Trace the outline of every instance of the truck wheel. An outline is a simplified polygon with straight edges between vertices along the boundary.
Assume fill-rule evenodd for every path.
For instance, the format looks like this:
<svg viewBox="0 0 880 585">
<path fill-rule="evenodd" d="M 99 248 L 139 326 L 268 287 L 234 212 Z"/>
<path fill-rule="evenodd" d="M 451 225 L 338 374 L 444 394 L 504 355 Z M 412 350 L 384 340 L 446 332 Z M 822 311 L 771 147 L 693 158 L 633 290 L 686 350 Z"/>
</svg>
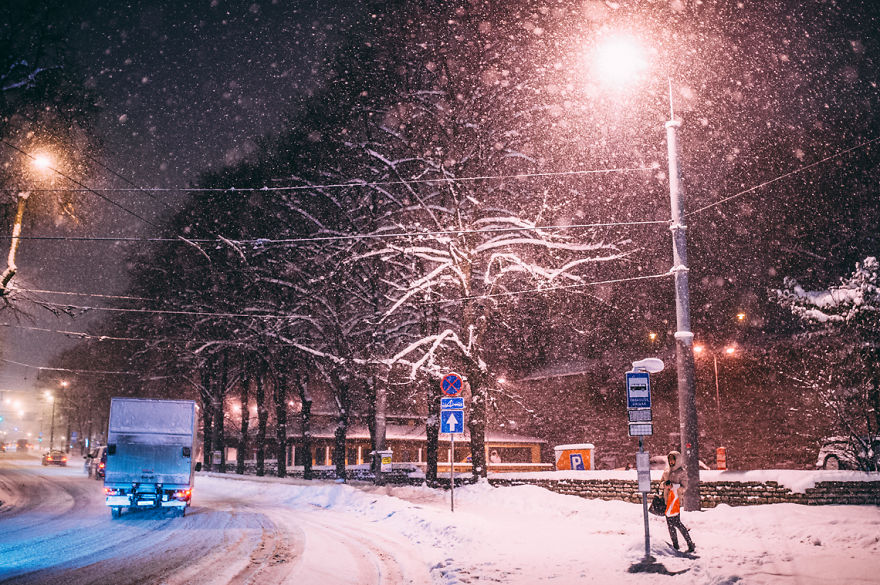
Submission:
<svg viewBox="0 0 880 585">
<path fill-rule="evenodd" d="M 111 508 L 111 516 L 114 518 L 120 518 L 122 514 L 122 508 L 117 506 Z"/>
<path fill-rule="evenodd" d="M 185 517 L 186 507 L 181 507 L 179 510 L 179 516 L 181 517 Z"/>
</svg>

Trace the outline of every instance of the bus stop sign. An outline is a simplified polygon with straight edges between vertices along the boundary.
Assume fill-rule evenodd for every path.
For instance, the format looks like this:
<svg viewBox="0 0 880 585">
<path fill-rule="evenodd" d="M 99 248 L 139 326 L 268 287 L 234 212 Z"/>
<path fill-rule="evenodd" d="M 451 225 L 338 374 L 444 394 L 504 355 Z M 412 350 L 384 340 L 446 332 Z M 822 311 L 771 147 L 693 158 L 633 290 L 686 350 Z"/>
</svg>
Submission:
<svg viewBox="0 0 880 585">
<path fill-rule="evenodd" d="M 650 380 L 648 372 L 626 372 L 627 409 L 638 409 L 651 408 Z"/>
</svg>

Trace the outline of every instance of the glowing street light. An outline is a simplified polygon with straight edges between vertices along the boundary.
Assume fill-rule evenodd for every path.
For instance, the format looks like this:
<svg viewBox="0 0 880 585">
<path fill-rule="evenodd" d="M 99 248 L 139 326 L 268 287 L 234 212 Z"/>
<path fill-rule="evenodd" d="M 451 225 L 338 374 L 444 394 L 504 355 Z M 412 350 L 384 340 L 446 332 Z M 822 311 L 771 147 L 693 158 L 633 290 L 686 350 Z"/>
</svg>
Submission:
<svg viewBox="0 0 880 585">
<path fill-rule="evenodd" d="M 616 86 L 624 86 L 637 80 L 648 67 L 647 52 L 635 36 L 628 34 L 613 34 L 608 36 L 599 43 L 594 54 L 594 65 L 597 76 L 604 83 Z"/>
<path fill-rule="evenodd" d="M 677 131 L 681 124 L 674 116 L 670 78 L 670 120 L 665 123 L 666 134 L 671 215 L 671 229 L 673 236 L 673 264 L 670 271 L 674 276 L 676 308 L 676 363 L 681 441 L 681 451 L 683 455 L 689 486 L 699 486 L 699 439 L 694 372 L 693 335 L 690 322 L 688 271 L 684 201 L 679 163 Z M 636 79 L 648 68 L 647 53 L 635 37 L 626 34 L 614 35 L 609 34 L 596 47 L 596 73 L 603 82 L 617 84 Z M 683 502 L 686 511 L 700 510 L 699 488 L 685 491 Z"/>
<path fill-rule="evenodd" d="M 51 157 L 47 154 L 43 153 L 37 153 L 33 158 L 32 165 L 37 169 L 41 171 L 50 171 L 53 165 L 53 161 Z"/>
<path fill-rule="evenodd" d="M 29 193 L 27 192 L 19 192 L 17 208 L 13 229 L 7 263 L 7 267 L 0 277 L 0 296 L 4 295 L 8 293 L 8 284 L 17 272 L 17 267 L 15 263 L 15 258 L 20 241 L 23 217 L 25 206 Z M 41 174 L 50 174 L 54 169 L 54 161 L 47 153 L 39 153 L 31 157 L 31 165 Z"/>
</svg>

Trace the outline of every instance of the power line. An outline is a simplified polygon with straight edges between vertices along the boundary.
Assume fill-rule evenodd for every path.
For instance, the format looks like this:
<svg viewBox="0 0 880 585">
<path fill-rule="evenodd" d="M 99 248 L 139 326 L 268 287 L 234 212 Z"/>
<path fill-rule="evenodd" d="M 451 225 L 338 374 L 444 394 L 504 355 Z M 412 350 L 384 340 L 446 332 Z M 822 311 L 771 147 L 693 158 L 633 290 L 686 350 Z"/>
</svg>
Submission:
<svg viewBox="0 0 880 585">
<path fill-rule="evenodd" d="M 131 215 L 154 228 L 159 229 L 159 226 L 111 199 L 53 167 L 49 166 L 47 168 L 82 188 L 77 190 L 65 189 L 53 189 L 45 191 L 72 191 L 89 192 L 110 203 L 125 212 Z M 34 161 L 36 157 L 12 144 L 4 139 L 0 138 L 0 142 Z M 10 189 L 5 190 L 10 191 Z"/>
<path fill-rule="evenodd" d="M 277 319 L 286 319 L 297 318 L 299 315 L 283 315 L 261 314 L 237 313 L 224 313 L 201 311 L 167 310 L 157 309 L 133 308 L 82 306 L 68 304 L 41 302 L 42 305 L 62 309 L 73 309 L 85 311 L 102 311 L 136 313 L 184 315 L 231 318 L 254 318 Z"/>
<path fill-rule="evenodd" d="M 8 323 L 0 323 L 0 327 L 12 328 L 38 332 L 51 333 L 84 339 L 88 339 L 102 341 L 128 341 L 147 342 L 162 341 L 186 343 L 190 343 L 197 342 L 197 340 L 173 339 L 164 340 L 129 337 L 118 337 L 114 336 L 90 334 L 85 332 L 54 329 Z"/>
<path fill-rule="evenodd" d="M 387 239 L 432 236 L 515 232 L 532 231 L 555 231 L 633 226 L 668 225 L 670 220 L 644 220 L 640 221 L 616 222 L 601 222 L 586 224 L 511 227 L 507 228 L 455 229 L 444 230 L 361 234 L 275 239 L 262 237 L 243 239 L 219 238 L 214 239 L 204 238 L 188 238 L 184 241 L 180 238 L 141 237 L 57 236 L 18 236 L 22 240 L 61 241 L 79 241 L 153 243 L 171 243 L 175 242 L 204 244 L 209 243 L 228 243 L 257 245 L 270 244 L 289 244 L 331 241 L 353 241 L 371 239 Z M 0 236 L 0 239 L 10 239 L 12 236 Z"/>
<path fill-rule="evenodd" d="M 249 192 L 294 191 L 359 187 L 373 187 L 420 184 L 468 182 L 498 180 L 592 175 L 633 172 L 641 172 L 658 170 L 655 166 L 643 167 L 623 167 L 617 168 L 531 173 L 522 173 L 507 175 L 489 175 L 462 177 L 422 178 L 405 179 L 392 181 L 352 181 L 341 183 L 300 185 L 273 187 L 264 186 L 260 187 L 192 187 L 144 188 L 140 187 L 126 188 L 96 188 L 96 190 L 106 192 L 172 192 L 195 193 Z M 82 189 L 60 189 L 54 188 L 30 189 L 30 191 L 39 192 L 93 190 L 81 184 Z M 2 188 L 0 191 L 16 191 L 11 188 Z"/>
<path fill-rule="evenodd" d="M 718 201 L 702 207 L 688 213 L 686 213 L 686 217 L 691 216 L 727 202 L 771 184 L 794 175 L 798 174 L 841 156 L 870 145 L 876 142 L 880 141 L 880 137 L 875 138 L 825 157 L 809 165 L 796 169 L 724 198 Z"/>
<path fill-rule="evenodd" d="M 26 368 L 35 369 L 41 371 L 54 371 L 70 373 L 87 374 L 123 375 L 142 376 L 143 372 L 119 371 L 91 370 L 85 370 L 51 367 L 37 366 L 3 358 L 0 358 L 0 361 Z"/>
<path fill-rule="evenodd" d="M 64 295 L 71 296 L 78 296 L 98 298 L 103 298 L 123 300 L 133 300 L 155 302 L 162 302 L 158 300 L 142 297 L 119 295 L 112 295 L 92 293 L 88 293 L 64 291 L 19 288 L 15 288 L 16 291 L 31 293 Z"/>
<path fill-rule="evenodd" d="M 209 344 L 243 347 L 250 347 L 254 344 L 226 339 L 196 339 L 128 337 L 94 334 L 80 331 L 62 330 L 9 323 L 0 323 L 0 327 L 14 328 L 29 331 L 62 335 L 82 340 L 157 343 L 189 345 L 194 344 L 204 345 Z M 259 343 L 260 347 L 290 347 L 285 343 Z"/>
<path fill-rule="evenodd" d="M 469 296 L 451 299 L 445 299 L 434 301 L 425 301 L 420 304 L 439 304 L 482 299 L 517 296 L 517 295 L 568 289 L 632 281 L 661 278 L 672 276 L 672 271 L 659 274 L 591 282 L 583 283 L 578 283 L 548 287 L 482 295 Z"/>
<path fill-rule="evenodd" d="M 227 313 L 204 311 L 167 310 L 159 309 L 107 307 L 85 306 L 58 303 L 42 302 L 46 306 L 65 309 L 75 309 L 85 311 L 93 310 L 98 311 L 123 312 L 155 314 L 186 315 L 211 317 L 236 318 L 294 319 L 301 316 L 296 314 L 280 315 L 275 314 Z M 668 277 L 672 272 L 658 274 L 573 284 L 544 287 L 484 295 L 478 295 L 429 301 L 425 301 L 420 304 L 436 304 L 449 303 L 488 298 L 509 297 L 526 294 L 555 291 L 631 281 Z M 90 296 L 109 298 L 126 298 L 137 299 L 137 297 L 127 297 L 63 291 L 42 291 L 46 293 L 67 295 Z M 79 332 L 68 332 L 72 335 L 89 335 Z"/>
<path fill-rule="evenodd" d="M 68 139 L 62 136 L 55 136 L 56 139 L 66 143 L 69 147 L 78 151 L 80 155 L 91 161 L 134 188 L 132 189 L 144 193 L 148 197 L 172 211 L 177 211 L 176 209 L 144 189 L 103 162 L 90 154 L 89 149 L 83 149 Z M 33 124 L 39 123 L 36 119 L 24 112 L 19 113 Z"/>
</svg>

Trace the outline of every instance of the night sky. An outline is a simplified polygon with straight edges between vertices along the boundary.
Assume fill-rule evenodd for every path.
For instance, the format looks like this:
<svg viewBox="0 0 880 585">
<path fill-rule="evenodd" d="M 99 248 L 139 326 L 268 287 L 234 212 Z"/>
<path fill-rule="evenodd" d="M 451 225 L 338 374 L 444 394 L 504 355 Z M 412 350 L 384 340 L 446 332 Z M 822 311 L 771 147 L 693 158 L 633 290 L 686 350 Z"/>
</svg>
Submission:
<svg viewBox="0 0 880 585">
<path fill-rule="evenodd" d="M 70 2 L 56 25 L 64 28 L 64 47 L 101 109 L 95 132 L 104 146 L 94 156 L 101 162 L 79 180 L 92 187 L 181 187 L 193 184 L 203 172 L 239 161 L 253 152 L 260 137 L 279 131 L 286 116 L 295 116 L 299 106 L 325 84 L 328 59 L 345 43 L 345 25 L 367 14 L 366 3 L 282 2 L 229 3 L 217 1 L 130 4 Z M 573 46 L 578 19 L 649 26 L 668 71 L 677 81 L 676 104 L 685 121 L 682 131 L 684 172 L 691 208 L 702 206 L 878 137 L 878 11 L 873 2 L 804 1 L 775 3 L 673 2 L 549 2 L 536 7 L 535 21 L 564 23 L 558 46 Z M 757 313 L 785 270 L 816 285 L 844 274 L 862 257 L 877 253 L 876 144 L 797 176 L 776 189 L 765 189 L 703 214 L 692 232 L 692 279 L 695 328 L 746 309 L 757 328 L 765 327 L 766 316 Z M 18 285 L 41 289 L 112 294 L 125 286 L 124 247 L 117 243 L 24 241 L 19 257 Z M 109 197 L 148 220 L 149 224 L 100 200 L 88 200 L 89 215 L 79 225 L 38 222 L 27 229 L 39 234 L 144 236 L 154 232 L 163 215 L 184 202 L 185 193 L 113 193 Z M 596 132 L 605 145 L 664 166 L 663 121 L 667 113 L 663 83 L 654 85 L 653 113 L 636 115 L 642 125 L 620 130 L 635 119 L 627 114 L 608 114 Z M 66 343 L 59 335 L 6 327 L 3 338 L 5 358 L 41 366 Z M 0 371 L 0 389 L 34 383 L 36 370 L 6 364 Z M 34 307 L 35 326 L 84 331 L 89 321 L 53 319 Z M 93 305 L 96 299 L 46 296 L 54 301 Z M 671 249 L 665 242 L 656 264 L 669 268 Z M 578 131 L 552 119 L 547 132 Z M 577 18 L 556 18 L 556 11 L 568 7 Z M 555 35 L 530 24 L 532 35 Z M 643 152 L 627 141 L 655 146 Z M 557 62 L 569 66 L 578 60 L 570 56 Z M 660 205 L 658 218 L 669 212 Z"/>
<path fill-rule="evenodd" d="M 62 13 L 50 11 L 49 20 L 63 30 L 64 48 L 86 87 L 94 92 L 101 110 L 95 131 L 103 145 L 89 175 L 76 177 L 87 187 L 177 187 L 193 185 L 200 173 L 236 162 L 249 153 L 261 136 L 277 131 L 285 115 L 295 115 L 299 101 L 321 86 L 325 73 L 321 64 L 337 44 L 338 17 L 310 2 L 229 3 L 215 2 L 70 3 Z M 118 293 L 126 282 L 123 245 L 110 242 L 49 242 L 24 240 L 19 253 L 17 284 L 37 289 L 111 294 Z M 88 213 L 79 225 L 69 223 L 59 226 L 35 217 L 25 228 L 25 235 L 107 236 L 150 236 L 157 231 L 150 225 L 89 193 L 81 196 Z M 43 367 L 50 357 L 71 342 L 60 335 L 8 327 L 3 329 L 4 358 Z M 185 193 L 113 192 L 106 196 L 154 224 L 183 203 Z M 90 321 L 54 318 L 41 308 L 30 307 L 36 322 L 24 321 L 20 325 L 82 332 Z M 6 364 L 0 368 L 0 388 L 14 389 L 36 383 L 37 370 Z M 42 299 L 94 307 L 96 298 L 41 294 Z M 28 3 L 23 3 L 22 13 L 32 12 Z M 55 186 L 72 186 L 59 178 Z"/>
</svg>

